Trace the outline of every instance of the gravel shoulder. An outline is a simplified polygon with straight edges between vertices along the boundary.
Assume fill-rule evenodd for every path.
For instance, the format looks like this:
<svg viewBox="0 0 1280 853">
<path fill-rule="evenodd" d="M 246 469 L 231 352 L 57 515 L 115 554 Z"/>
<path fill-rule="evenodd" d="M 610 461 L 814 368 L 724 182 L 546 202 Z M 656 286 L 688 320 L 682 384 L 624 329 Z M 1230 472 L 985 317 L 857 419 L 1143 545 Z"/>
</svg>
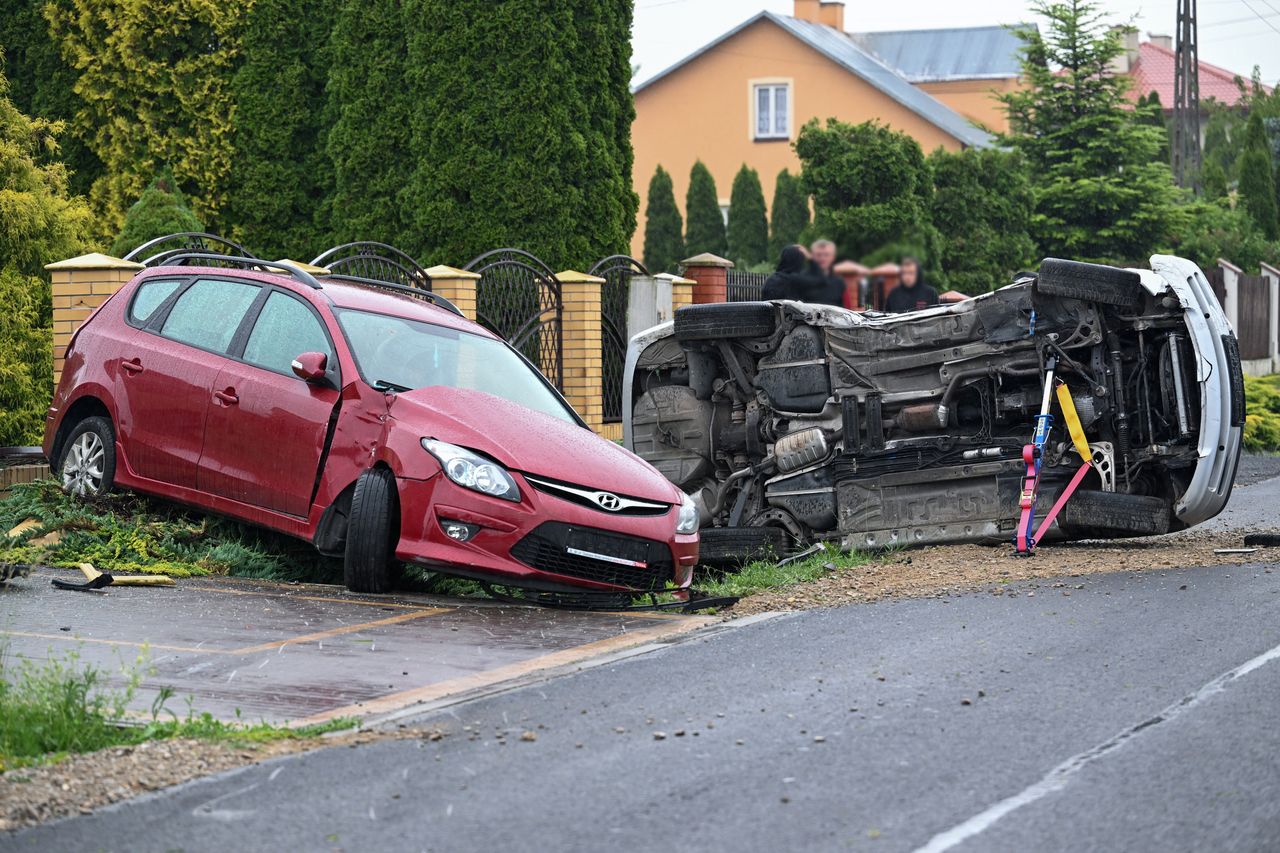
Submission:
<svg viewBox="0 0 1280 853">
<path fill-rule="evenodd" d="M 100 807 L 196 779 L 286 755 L 337 746 L 354 746 L 393 739 L 439 740 L 443 735 L 434 730 L 397 729 L 389 731 L 360 731 L 301 739 L 248 744 L 190 739 L 149 741 L 135 746 L 109 748 L 91 753 L 72 755 L 57 763 L 14 769 L 0 775 L 0 833 L 72 815 L 87 814 Z"/>
</svg>

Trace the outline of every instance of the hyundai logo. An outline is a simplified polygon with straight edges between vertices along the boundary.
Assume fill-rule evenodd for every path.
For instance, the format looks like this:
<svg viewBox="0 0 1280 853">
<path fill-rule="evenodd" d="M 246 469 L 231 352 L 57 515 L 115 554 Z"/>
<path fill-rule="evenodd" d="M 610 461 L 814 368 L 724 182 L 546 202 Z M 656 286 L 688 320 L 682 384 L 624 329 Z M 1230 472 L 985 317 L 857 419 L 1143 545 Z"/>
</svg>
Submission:
<svg viewBox="0 0 1280 853">
<path fill-rule="evenodd" d="M 622 507 L 622 500 L 615 494 L 604 492 L 597 492 L 593 497 L 594 501 L 604 510 L 612 512 L 618 512 Z"/>
</svg>

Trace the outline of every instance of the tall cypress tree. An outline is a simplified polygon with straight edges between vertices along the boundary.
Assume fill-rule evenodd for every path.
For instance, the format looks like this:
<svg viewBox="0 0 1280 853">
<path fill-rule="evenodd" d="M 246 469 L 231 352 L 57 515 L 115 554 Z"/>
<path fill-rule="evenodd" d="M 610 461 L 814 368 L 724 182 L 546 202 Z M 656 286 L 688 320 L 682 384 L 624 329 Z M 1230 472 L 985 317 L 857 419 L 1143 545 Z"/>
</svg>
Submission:
<svg viewBox="0 0 1280 853">
<path fill-rule="evenodd" d="M 325 244 L 369 239 L 396 244 L 405 236 L 406 220 L 399 197 L 412 175 L 418 153 L 410 148 L 408 121 L 414 101 L 408 90 L 406 28 L 409 22 L 424 19 L 403 17 L 400 0 L 339 0 L 328 50 L 329 73 L 325 119 L 329 129 L 324 146 L 332 169 L 333 189 L 319 214 Z M 434 62 L 448 64 L 442 56 L 436 56 Z M 453 117 L 443 116 L 441 120 L 451 122 Z"/>
<path fill-rule="evenodd" d="M 690 256 L 707 252 L 722 256 L 727 253 L 725 225 L 713 176 L 703 162 L 699 159 L 692 168 L 686 199 L 686 219 L 685 252 Z"/>
<path fill-rule="evenodd" d="M 683 257 L 682 218 L 676 203 L 671 175 L 659 164 L 650 182 L 647 195 L 645 236 L 643 253 L 645 266 L 654 274 L 672 271 Z"/>
<path fill-rule="evenodd" d="M 209 227 L 220 228 L 229 178 L 233 168 L 231 143 L 234 108 L 230 89 L 239 53 L 243 22 L 250 0 L 202 3 L 185 0 L 57 0 L 42 8 L 65 60 L 79 70 L 73 89 L 82 102 L 75 119 L 77 127 L 89 128 L 88 143 L 105 167 L 90 191 L 90 201 L 96 212 L 95 225 L 101 237 L 110 238 L 119 231 L 127 208 L 140 197 L 147 183 L 162 165 L 168 165 L 181 189 L 190 197 L 194 211 Z"/>
<path fill-rule="evenodd" d="M 303 0 L 254 0 L 245 28 L 242 62 L 231 84 L 237 112 L 233 138 L 235 167 L 231 177 L 226 218 L 230 234 L 260 256 L 271 258 L 289 257 L 307 260 L 324 248 L 315 227 L 316 212 L 322 199 L 330 192 L 330 171 L 323 147 L 325 85 L 328 71 L 325 47 L 333 20 L 331 0 L 316 3 Z"/>
<path fill-rule="evenodd" d="M 768 253 L 768 225 L 765 202 L 758 172 L 744 164 L 732 183 L 726 240 L 730 259 L 743 266 L 755 266 L 764 262 Z"/>
<path fill-rule="evenodd" d="M 10 98 L 17 109 L 27 115 L 65 123 L 58 140 L 59 157 L 68 170 L 68 188 L 75 195 L 87 195 L 95 180 L 102 175 L 103 165 L 87 144 L 88 126 L 76 118 L 84 105 L 74 89 L 79 73 L 62 57 L 59 44 L 50 34 L 43 10 L 49 0 L 0 0 L 0 49 L 3 53 L 3 70 L 10 83 Z"/>
<path fill-rule="evenodd" d="M 416 167 L 401 198 L 410 219 L 408 246 L 428 259 L 456 265 L 497 246 L 517 246 L 530 250 L 552 266 L 585 268 L 607 254 L 623 250 L 634 228 L 638 199 L 630 188 L 629 4 L 596 0 L 574 4 L 499 0 L 482 4 L 437 0 L 405 0 L 405 20 L 409 27 L 412 147 Z"/>
<path fill-rule="evenodd" d="M 802 188 L 800 178 L 784 168 L 777 176 L 770 219 L 769 259 L 775 259 L 779 257 L 783 248 L 799 241 L 810 220 L 810 215 L 808 198 Z"/>
<path fill-rule="evenodd" d="M 1275 240 L 1280 235 L 1280 224 L 1277 220 L 1276 188 L 1272 165 L 1271 150 L 1261 116 L 1256 112 L 1251 115 L 1245 131 L 1243 151 L 1239 159 L 1239 190 L 1244 206 L 1267 239 Z"/>
</svg>

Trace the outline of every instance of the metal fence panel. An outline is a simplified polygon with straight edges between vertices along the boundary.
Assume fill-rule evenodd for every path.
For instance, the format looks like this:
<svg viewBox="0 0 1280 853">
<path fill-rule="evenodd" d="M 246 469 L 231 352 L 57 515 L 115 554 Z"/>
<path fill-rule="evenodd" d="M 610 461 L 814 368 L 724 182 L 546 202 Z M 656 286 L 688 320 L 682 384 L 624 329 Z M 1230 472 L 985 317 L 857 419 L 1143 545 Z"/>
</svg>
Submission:
<svg viewBox="0 0 1280 853">
<path fill-rule="evenodd" d="M 1269 283 L 1264 276 L 1241 275 L 1238 280 L 1238 336 L 1242 360 L 1270 358 L 1270 310 Z"/>
</svg>

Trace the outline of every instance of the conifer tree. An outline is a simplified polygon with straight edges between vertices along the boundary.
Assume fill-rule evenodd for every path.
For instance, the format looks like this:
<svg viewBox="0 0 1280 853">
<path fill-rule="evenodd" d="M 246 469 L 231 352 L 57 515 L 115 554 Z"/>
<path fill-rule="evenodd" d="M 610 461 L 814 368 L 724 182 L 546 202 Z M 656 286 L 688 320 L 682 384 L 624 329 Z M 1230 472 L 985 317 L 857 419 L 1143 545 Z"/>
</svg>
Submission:
<svg viewBox="0 0 1280 853">
<path fill-rule="evenodd" d="M 705 253 L 723 256 L 727 253 L 725 224 L 713 176 L 703 162 L 699 159 L 692 168 L 686 199 L 686 217 L 685 252 L 687 257 Z"/>
<path fill-rule="evenodd" d="M 671 176 L 660 164 L 649 182 L 645 215 L 646 219 L 643 258 L 646 268 L 652 273 L 673 272 L 683 256 L 682 218 L 676 203 Z"/>
<path fill-rule="evenodd" d="M 792 174 L 784 168 L 777 176 L 770 218 L 770 241 L 768 258 L 773 261 L 779 257 L 784 247 L 799 241 L 810 220 L 809 201 L 801 186 L 800 178 Z"/>
<path fill-rule="evenodd" d="M 192 212 L 169 170 L 165 168 L 148 186 L 139 199 L 127 210 L 123 229 L 112 244 L 111 253 L 117 257 L 122 257 L 135 248 L 152 239 L 174 233 L 203 231 L 204 227 L 198 217 Z"/>
<path fill-rule="evenodd" d="M 726 239 L 729 258 L 739 265 L 746 267 L 758 265 L 765 261 L 768 251 L 768 225 L 765 202 L 758 172 L 744 164 L 736 175 L 732 185 Z"/>
<path fill-rule="evenodd" d="M 1267 240 L 1275 240 L 1280 232 L 1280 224 L 1277 220 L 1276 190 L 1270 147 L 1261 116 L 1253 112 L 1246 127 L 1242 154 L 1239 159 L 1239 190 L 1243 205 Z"/>
</svg>

